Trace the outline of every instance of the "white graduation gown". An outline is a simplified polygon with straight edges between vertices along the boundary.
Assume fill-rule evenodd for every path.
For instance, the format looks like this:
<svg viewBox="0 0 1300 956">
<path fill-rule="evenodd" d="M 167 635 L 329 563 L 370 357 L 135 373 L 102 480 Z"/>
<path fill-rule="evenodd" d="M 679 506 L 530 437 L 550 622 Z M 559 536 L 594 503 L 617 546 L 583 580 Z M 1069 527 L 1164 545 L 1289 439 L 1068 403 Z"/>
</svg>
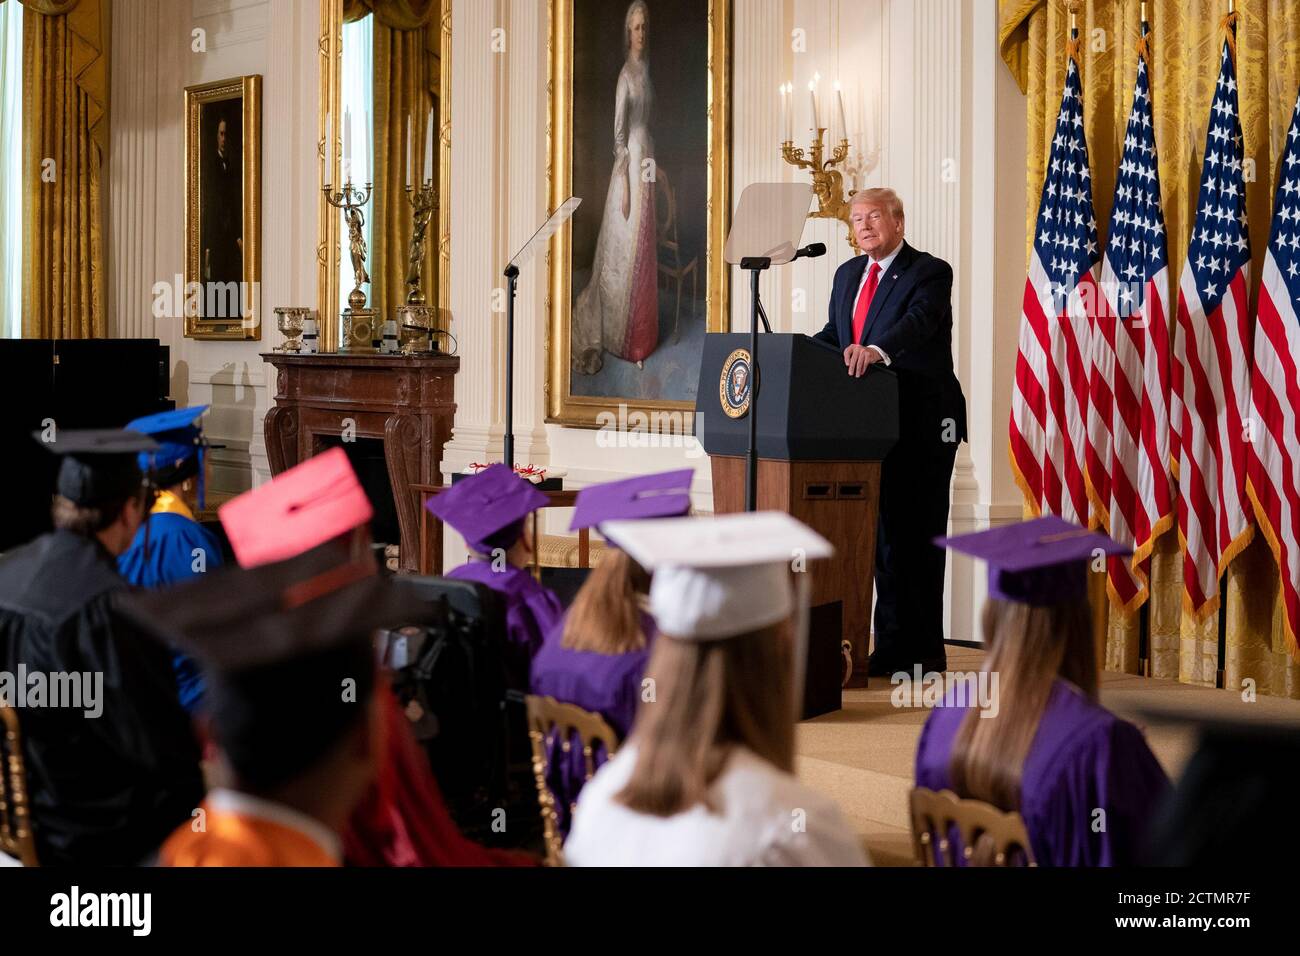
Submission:
<svg viewBox="0 0 1300 956">
<path fill-rule="evenodd" d="M 857 835 L 834 803 L 744 748 L 736 748 L 710 793 L 719 811 L 713 813 L 701 804 L 667 818 L 639 813 L 614 800 L 631 775 L 636 760 L 636 745 L 627 745 L 605 764 L 582 790 L 564 853 L 567 864 L 578 866 L 864 866 L 870 864 Z"/>
</svg>

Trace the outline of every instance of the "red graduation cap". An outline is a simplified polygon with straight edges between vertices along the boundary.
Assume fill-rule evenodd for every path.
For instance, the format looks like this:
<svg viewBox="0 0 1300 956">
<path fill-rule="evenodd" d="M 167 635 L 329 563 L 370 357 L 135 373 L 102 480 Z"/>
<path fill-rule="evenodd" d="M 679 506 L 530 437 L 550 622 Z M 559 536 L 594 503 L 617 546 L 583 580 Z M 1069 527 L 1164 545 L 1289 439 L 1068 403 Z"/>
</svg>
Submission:
<svg viewBox="0 0 1300 956">
<path fill-rule="evenodd" d="M 234 498 L 219 509 L 218 513 L 240 567 L 248 568 L 283 560 L 305 552 L 367 523 L 372 518 L 373 510 L 344 451 L 337 447 L 311 458 L 283 473 L 270 482 Z"/>
</svg>

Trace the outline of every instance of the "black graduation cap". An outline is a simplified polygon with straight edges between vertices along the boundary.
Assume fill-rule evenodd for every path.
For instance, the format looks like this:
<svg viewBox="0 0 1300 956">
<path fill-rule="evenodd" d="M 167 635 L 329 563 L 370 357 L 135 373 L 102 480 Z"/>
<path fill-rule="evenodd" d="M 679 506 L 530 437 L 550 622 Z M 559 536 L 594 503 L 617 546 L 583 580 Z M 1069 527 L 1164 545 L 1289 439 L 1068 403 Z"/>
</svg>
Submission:
<svg viewBox="0 0 1300 956">
<path fill-rule="evenodd" d="M 207 709 L 217 741 L 245 787 L 266 790 L 292 778 L 315 764 L 365 716 L 375 680 L 375 658 L 371 642 L 373 631 L 429 621 L 431 606 L 375 574 L 373 565 L 344 561 L 338 548 L 323 546 L 283 561 L 249 569 L 227 566 L 164 590 L 132 594 L 124 604 L 127 612 L 160 639 L 179 647 L 201 661 L 208 687 Z"/>
<path fill-rule="evenodd" d="M 56 486 L 58 494 L 79 506 L 90 507 L 129 497 L 141 487 L 142 475 L 137 461 L 139 453 L 154 450 L 159 446 L 152 438 L 135 431 L 120 429 L 67 430 L 55 429 L 49 439 L 43 431 L 32 432 L 33 438 L 53 453 L 62 457 Z"/>
<path fill-rule="evenodd" d="M 1251 703 L 1234 701 L 1230 711 L 1147 706 L 1138 711 L 1148 722 L 1189 724 L 1197 729 L 1198 743 L 1167 803 L 1158 814 L 1151 836 L 1148 861 L 1155 865 L 1180 866 L 1226 863 L 1237 867 L 1255 861 L 1273 863 L 1294 858 L 1300 850 L 1300 831 L 1288 823 L 1294 814 L 1295 795 L 1300 789 L 1300 715 L 1287 716 L 1281 704 L 1264 698 Z"/>
</svg>

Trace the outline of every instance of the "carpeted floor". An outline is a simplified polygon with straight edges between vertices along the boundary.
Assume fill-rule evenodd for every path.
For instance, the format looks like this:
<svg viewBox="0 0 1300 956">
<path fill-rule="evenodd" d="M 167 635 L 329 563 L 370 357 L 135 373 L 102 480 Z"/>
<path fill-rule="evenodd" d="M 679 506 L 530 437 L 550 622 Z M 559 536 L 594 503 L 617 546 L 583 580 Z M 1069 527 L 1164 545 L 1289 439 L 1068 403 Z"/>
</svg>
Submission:
<svg viewBox="0 0 1300 956">
<path fill-rule="evenodd" d="M 804 782 L 835 799 L 860 833 L 877 865 L 910 865 L 913 859 L 907 805 L 916 747 L 928 710 L 921 708 L 895 707 L 890 699 L 895 687 L 883 679 L 872 679 L 870 688 L 844 691 L 842 710 L 799 724 L 796 742 L 797 773 Z M 1157 758 L 1175 781 L 1196 742 L 1195 728 L 1189 724 L 1154 722 L 1138 713 L 1144 709 L 1190 710 L 1200 715 L 1262 720 L 1300 720 L 1300 701 L 1262 696 L 1252 702 L 1243 702 L 1240 691 L 1214 689 L 1169 681 L 1108 672 L 1102 675 L 1101 703 L 1142 727 Z M 977 671 L 982 663 L 983 651 L 949 646 L 947 659 L 951 671 Z"/>
</svg>

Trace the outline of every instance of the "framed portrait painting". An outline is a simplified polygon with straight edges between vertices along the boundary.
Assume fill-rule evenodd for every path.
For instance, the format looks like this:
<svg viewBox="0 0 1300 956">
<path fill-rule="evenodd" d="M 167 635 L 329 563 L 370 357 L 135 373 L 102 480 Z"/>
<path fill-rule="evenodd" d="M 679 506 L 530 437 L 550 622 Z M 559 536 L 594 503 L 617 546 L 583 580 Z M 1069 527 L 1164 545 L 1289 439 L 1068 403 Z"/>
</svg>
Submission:
<svg viewBox="0 0 1300 956">
<path fill-rule="evenodd" d="M 582 206 L 552 240 L 549 262 L 548 422 L 591 427 L 639 411 L 652 424 L 673 411 L 689 426 L 694 409 L 704 334 L 727 329 L 729 274 L 722 257 L 730 208 L 730 0 L 550 0 L 550 110 L 549 197 L 552 210 L 571 195 L 583 198 Z"/>
<path fill-rule="evenodd" d="M 260 339 L 261 75 L 252 75 L 187 87 L 185 91 L 185 235 L 186 253 L 184 311 L 185 336 L 202 339 Z"/>
</svg>

